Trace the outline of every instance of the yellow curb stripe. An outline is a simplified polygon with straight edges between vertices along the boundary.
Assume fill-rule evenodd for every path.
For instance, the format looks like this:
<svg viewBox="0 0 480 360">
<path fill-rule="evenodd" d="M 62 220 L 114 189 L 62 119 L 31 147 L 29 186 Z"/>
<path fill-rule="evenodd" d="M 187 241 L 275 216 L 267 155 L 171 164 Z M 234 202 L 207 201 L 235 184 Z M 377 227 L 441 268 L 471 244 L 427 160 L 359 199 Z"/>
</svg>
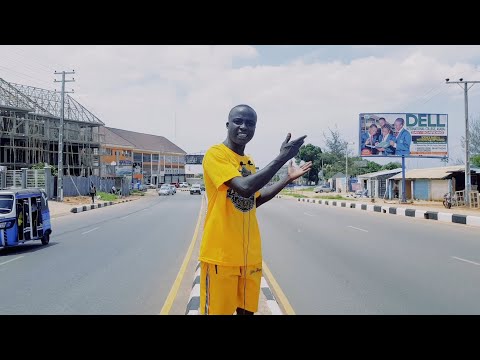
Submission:
<svg viewBox="0 0 480 360">
<path fill-rule="evenodd" d="M 267 276 L 268 281 L 270 282 L 272 287 L 280 302 L 283 307 L 288 315 L 296 315 L 286 296 L 273 276 L 273 275 L 264 261 L 262 261 L 263 270 Z"/>
</svg>

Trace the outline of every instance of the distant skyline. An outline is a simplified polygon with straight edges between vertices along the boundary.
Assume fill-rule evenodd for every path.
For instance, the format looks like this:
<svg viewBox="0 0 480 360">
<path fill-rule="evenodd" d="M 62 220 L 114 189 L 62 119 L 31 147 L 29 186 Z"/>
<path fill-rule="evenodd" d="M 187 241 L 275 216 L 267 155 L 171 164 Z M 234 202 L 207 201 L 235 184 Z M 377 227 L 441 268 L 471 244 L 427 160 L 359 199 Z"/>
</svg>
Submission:
<svg viewBox="0 0 480 360">
<path fill-rule="evenodd" d="M 67 84 L 67 90 L 75 89 L 73 97 L 103 121 L 106 126 L 164 136 L 189 153 L 198 153 L 224 140 L 226 133 L 225 124 L 230 107 L 244 102 L 255 108 L 259 118 L 255 137 L 247 147 L 247 152 L 253 156 L 258 166 L 262 167 L 275 157 L 287 133 L 291 131 L 293 138 L 307 134 L 306 142 L 325 148 L 323 133 L 336 126 L 345 140 L 358 143 L 358 113 L 400 112 L 445 113 L 449 115 L 449 141 L 450 159 L 464 158 L 459 141 L 465 131 L 463 91 L 457 86 L 445 84 L 445 78 L 473 80 L 480 80 L 480 46 L 332 46 L 279 45 L 275 46 L 152 46 L 86 45 L 51 46 L 1 45 L 0 77 L 7 81 L 51 90 L 60 89 L 59 84 L 53 82 L 55 71 L 75 70 L 75 82 Z M 469 114 L 480 118 L 480 84 L 469 90 Z M 408 159 L 407 167 L 444 166 L 440 159 Z M 368 159 L 383 163 L 390 160 L 375 159 Z"/>
</svg>

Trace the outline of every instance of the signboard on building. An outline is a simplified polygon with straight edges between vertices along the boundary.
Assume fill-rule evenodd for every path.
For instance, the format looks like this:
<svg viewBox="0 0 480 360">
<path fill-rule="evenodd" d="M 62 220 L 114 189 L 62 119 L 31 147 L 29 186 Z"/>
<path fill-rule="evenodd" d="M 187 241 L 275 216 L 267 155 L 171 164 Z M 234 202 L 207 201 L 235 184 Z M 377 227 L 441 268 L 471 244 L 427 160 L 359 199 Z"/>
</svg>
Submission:
<svg viewBox="0 0 480 360">
<path fill-rule="evenodd" d="M 115 169 L 115 175 L 117 176 L 121 176 L 132 175 L 132 166 L 116 166 Z"/>
<path fill-rule="evenodd" d="M 448 114 L 404 113 L 361 113 L 359 116 L 359 155 L 363 157 L 395 157 L 399 156 L 412 157 L 434 157 L 443 158 L 448 156 Z"/>
<path fill-rule="evenodd" d="M 197 164 L 201 165 L 203 160 L 204 155 L 186 155 L 186 164 Z"/>
</svg>

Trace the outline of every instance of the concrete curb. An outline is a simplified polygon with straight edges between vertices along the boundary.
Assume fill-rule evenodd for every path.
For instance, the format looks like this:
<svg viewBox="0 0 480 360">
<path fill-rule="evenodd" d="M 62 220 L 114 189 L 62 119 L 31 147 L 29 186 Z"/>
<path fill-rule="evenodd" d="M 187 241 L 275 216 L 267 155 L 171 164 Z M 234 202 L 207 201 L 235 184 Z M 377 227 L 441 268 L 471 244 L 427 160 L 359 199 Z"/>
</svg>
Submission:
<svg viewBox="0 0 480 360">
<path fill-rule="evenodd" d="M 134 201 L 135 200 L 125 199 L 127 200 L 123 200 L 116 202 L 111 201 L 107 202 L 101 202 L 94 204 L 85 205 L 77 207 L 73 207 L 70 211 L 73 213 L 77 213 L 96 209 L 108 206 L 126 202 Z"/>
<path fill-rule="evenodd" d="M 388 214 L 433 220 L 441 221 L 480 227 L 480 216 L 465 215 L 439 212 L 427 210 L 423 210 L 400 207 L 393 207 L 381 205 L 364 204 L 360 203 L 349 202 L 345 200 L 328 200 L 304 198 L 298 198 L 297 201 L 330 206 L 352 208 L 360 210 L 371 211 Z M 277 195 L 276 198 L 284 198 L 280 195 Z"/>
<path fill-rule="evenodd" d="M 185 315 L 199 315 L 200 297 L 200 262 L 198 262 L 196 267 L 196 271 L 194 276 L 194 280 L 192 284 L 192 288 L 186 310 Z M 284 315 L 277 301 L 269 287 L 267 282 L 262 275 L 261 282 L 261 290 L 266 298 L 267 305 L 272 315 Z"/>
</svg>

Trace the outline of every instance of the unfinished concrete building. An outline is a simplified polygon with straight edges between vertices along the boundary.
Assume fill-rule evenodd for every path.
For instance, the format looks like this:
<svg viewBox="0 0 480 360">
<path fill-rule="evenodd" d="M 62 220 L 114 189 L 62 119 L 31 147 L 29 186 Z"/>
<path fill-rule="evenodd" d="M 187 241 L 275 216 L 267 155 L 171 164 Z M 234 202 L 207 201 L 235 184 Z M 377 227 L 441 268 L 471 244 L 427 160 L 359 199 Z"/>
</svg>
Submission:
<svg viewBox="0 0 480 360">
<path fill-rule="evenodd" d="M 56 168 L 58 164 L 58 147 L 61 113 L 61 93 L 8 82 L 0 78 L 0 165 L 6 166 L 10 170 L 16 170 L 37 164 L 46 163 Z M 63 166 L 65 175 L 87 176 L 92 175 L 100 176 L 100 146 L 104 141 L 104 136 L 99 131 L 100 126 L 105 124 L 66 93 L 64 104 Z"/>
</svg>

